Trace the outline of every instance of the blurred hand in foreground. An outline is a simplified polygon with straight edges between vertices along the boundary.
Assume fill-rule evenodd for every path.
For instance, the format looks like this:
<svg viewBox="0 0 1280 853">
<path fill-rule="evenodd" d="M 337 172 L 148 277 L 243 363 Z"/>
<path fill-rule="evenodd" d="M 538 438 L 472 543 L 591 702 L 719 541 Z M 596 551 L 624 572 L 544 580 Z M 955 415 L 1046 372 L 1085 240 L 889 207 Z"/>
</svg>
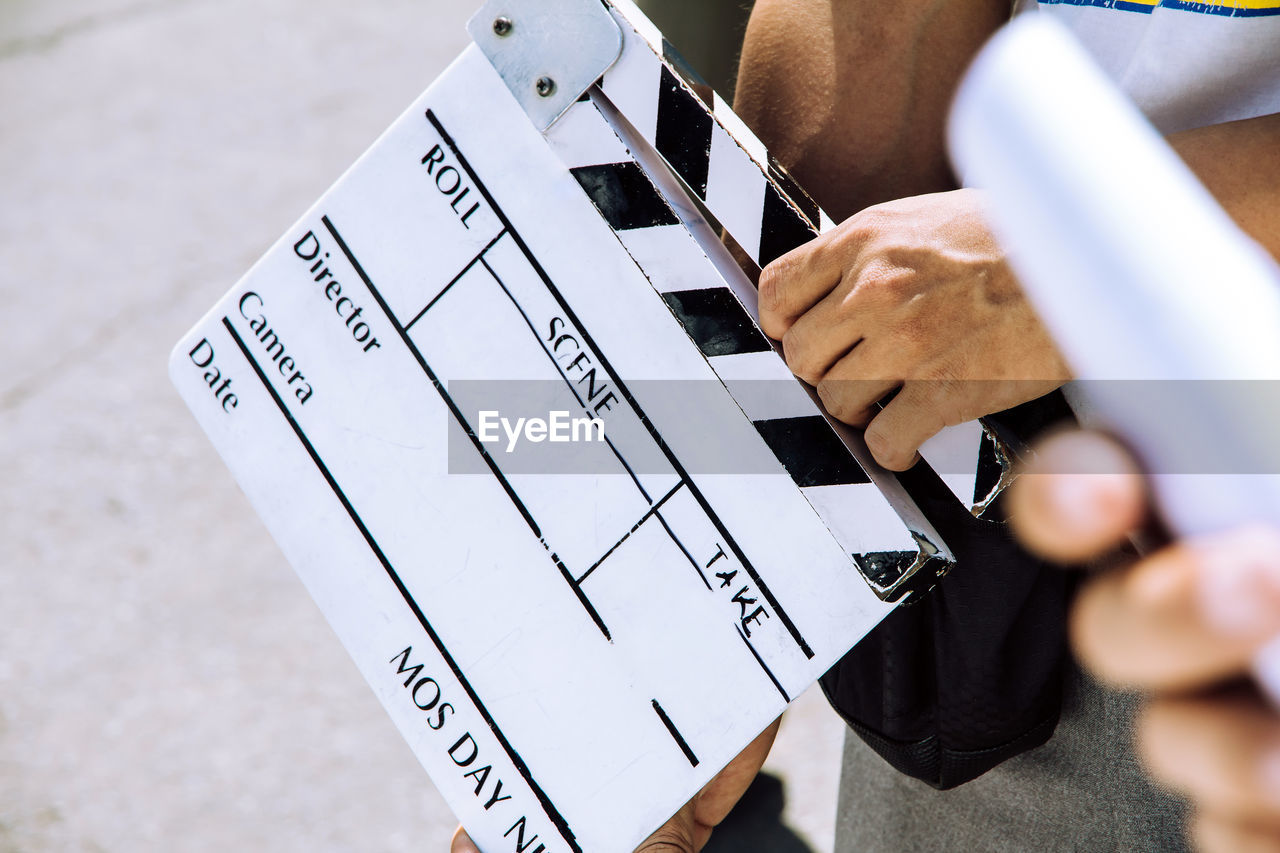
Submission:
<svg viewBox="0 0 1280 853">
<path fill-rule="evenodd" d="M 1088 580 L 1074 606 L 1071 622 L 1072 643 L 1081 663 L 1115 688 L 1145 691 L 1151 698 L 1137 723 L 1138 750 L 1149 771 L 1159 782 L 1187 797 L 1193 808 L 1192 838 L 1199 849 L 1211 853 L 1280 852 L 1280 716 L 1247 679 L 1257 653 L 1280 654 L 1280 531 L 1253 526 L 1202 539 L 1178 541 L 1123 569 L 1105 572 Z M 1011 494 L 1010 517 L 1023 542 L 1046 557 L 1076 564 L 1108 553 L 1145 520 L 1148 510 L 1146 487 L 1129 454 L 1107 438 L 1087 433 L 1070 433 L 1049 440 Z"/>
</svg>

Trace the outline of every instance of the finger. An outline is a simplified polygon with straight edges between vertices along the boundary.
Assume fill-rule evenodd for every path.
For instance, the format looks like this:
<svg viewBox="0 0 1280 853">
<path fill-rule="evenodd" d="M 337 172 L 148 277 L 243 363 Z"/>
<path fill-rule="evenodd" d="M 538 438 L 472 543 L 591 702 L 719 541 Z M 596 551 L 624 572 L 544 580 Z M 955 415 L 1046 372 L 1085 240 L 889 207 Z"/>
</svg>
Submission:
<svg viewBox="0 0 1280 853">
<path fill-rule="evenodd" d="M 865 369 L 868 348 L 876 345 L 871 342 L 865 342 L 836 363 L 816 386 L 820 398 L 828 412 L 840 421 L 864 429 L 880 411 L 877 404 L 891 392 L 901 386 L 902 382 L 890 379 L 872 378 Z"/>
<path fill-rule="evenodd" d="M 918 461 L 918 450 L 923 443 L 948 425 L 946 411 L 946 384 L 926 381 L 908 381 L 890 403 L 872 419 L 865 432 L 865 442 L 878 463 L 891 471 L 906 471 Z"/>
<path fill-rule="evenodd" d="M 1172 546 L 1155 554 L 1130 571 L 1108 573 L 1091 580 L 1081 591 L 1071 614 L 1072 643 L 1081 661 L 1103 680 L 1128 688 L 1174 690 L 1193 689 L 1244 673 L 1256 651 L 1280 631 L 1280 533 L 1267 528 L 1251 528 Z"/>
<path fill-rule="evenodd" d="M 683 808 L 637 849 L 637 853 L 698 852 L 708 843 L 714 829 L 729 813 L 738 802 L 760 770 L 772 746 L 781 722 L 780 718 L 770 725 L 721 771 Z"/>
<path fill-rule="evenodd" d="M 1280 833 L 1274 829 L 1248 825 L 1228 818 L 1203 813 L 1196 816 L 1191 827 L 1191 837 L 1197 853 L 1280 853 Z"/>
<path fill-rule="evenodd" d="M 819 397 L 827 411 L 838 420 L 856 427 L 865 428 L 881 410 L 877 404 L 899 386 L 898 382 L 881 380 L 833 379 L 829 377 L 818 383 L 817 390 Z"/>
<path fill-rule="evenodd" d="M 759 306 L 761 327 L 771 338 L 781 341 L 796 321 L 833 290 L 841 280 L 842 270 L 836 253 L 830 250 L 830 240 L 826 237 L 819 238 L 787 254 L 765 267 L 761 274 L 759 284 Z"/>
<path fill-rule="evenodd" d="M 700 792 L 694 801 L 694 818 L 697 825 L 709 828 L 717 826 L 739 801 L 758 773 L 769 753 L 780 726 L 781 717 L 768 727 Z"/>
<path fill-rule="evenodd" d="M 902 385 L 905 370 L 886 365 L 882 341 L 863 341 L 834 364 L 814 387 L 818 389 L 818 397 L 831 415 L 847 424 L 865 429 L 881 409 L 877 404 Z"/>
<path fill-rule="evenodd" d="M 1208 697 L 1165 699 L 1150 704 L 1138 721 L 1137 736 L 1140 755 L 1153 775 L 1164 784 L 1188 797 L 1198 808 L 1221 819 L 1229 819 L 1280 831 L 1280 719 L 1253 690 L 1238 689 Z"/>
<path fill-rule="evenodd" d="M 1059 434 L 1042 443 L 1023 475 L 1016 480 L 1009 495 L 1009 519 L 1023 544 L 1041 555 L 1060 562 L 1079 562 L 1106 552 L 1122 542 L 1125 534 L 1141 524 L 1145 513 L 1145 486 L 1130 455 L 1116 442 L 1100 434 L 1077 431 Z"/>
<path fill-rule="evenodd" d="M 480 853 L 479 849 L 469 837 L 463 828 L 459 826 L 453 836 L 450 849 L 450 853 Z"/>
<path fill-rule="evenodd" d="M 863 342 L 863 337 L 859 330 L 866 321 L 866 316 L 847 308 L 843 288 L 838 288 L 792 323 L 781 339 L 785 358 L 793 373 L 813 385 L 817 385 L 836 363 L 857 352 Z"/>
</svg>

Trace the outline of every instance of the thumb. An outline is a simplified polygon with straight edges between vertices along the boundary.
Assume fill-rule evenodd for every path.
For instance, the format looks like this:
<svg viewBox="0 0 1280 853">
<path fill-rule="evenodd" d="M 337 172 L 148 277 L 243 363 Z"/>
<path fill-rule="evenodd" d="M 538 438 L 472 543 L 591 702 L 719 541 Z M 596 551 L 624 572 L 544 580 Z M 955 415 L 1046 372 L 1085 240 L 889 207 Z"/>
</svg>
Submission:
<svg viewBox="0 0 1280 853">
<path fill-rule="evenodd" d="M 637 848 L 636 853 L 696 853 L 697 849 L 694 838 L 695 832 L 694 803 L 690 802 Z"/>
<path fill-rule="evenodd" d="M 459 826 L 452 839 L 450 853 L 480 853 L 479 849 L 469 837 L 463 828 Z"/>
</svg>

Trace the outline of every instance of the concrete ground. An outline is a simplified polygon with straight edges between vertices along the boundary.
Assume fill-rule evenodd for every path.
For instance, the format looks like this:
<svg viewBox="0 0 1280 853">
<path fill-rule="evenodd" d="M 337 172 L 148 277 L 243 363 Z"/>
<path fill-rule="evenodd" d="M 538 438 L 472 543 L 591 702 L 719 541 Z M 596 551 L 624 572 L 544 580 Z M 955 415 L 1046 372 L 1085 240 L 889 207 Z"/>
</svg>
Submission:
<svg viewBox="0 0 1280 853">
<path fill-rule="evenodd" d="M 8 474 L 0 495 L 0 851 L 444 851 L 455 822 L 172 389 L 165 373 L 168 348 L 464 46 L 463 22 L 479 0 L 60 0 L 0 0 L 0 441 Z M 820 853 L 831 849 L 841 725 L 812 692 L 789 719 L 771 765 L 788 781 L 789 819 Z"/>
</svg>

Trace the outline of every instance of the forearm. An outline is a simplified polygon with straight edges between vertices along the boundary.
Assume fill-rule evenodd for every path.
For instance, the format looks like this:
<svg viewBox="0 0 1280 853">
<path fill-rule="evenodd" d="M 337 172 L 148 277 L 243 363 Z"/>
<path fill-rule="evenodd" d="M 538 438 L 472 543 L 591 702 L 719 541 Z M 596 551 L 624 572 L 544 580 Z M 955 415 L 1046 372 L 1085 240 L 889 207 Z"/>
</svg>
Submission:
<svg viewBox="0 0 1280 853">
<path fill-rule="evenodd" d="M 1169 137 L 1173 146 L 1240 226 L 1280 259 L 1280 113 L 1245 120 L 1210 126 L 1183 132 Z"/>
<path fill-rule="evenodd" d="M 838 222 L 873 203 L 954 188 L 945 150 L 944 123 L 954 90 L 974 52 L 1009 17 L 1009 0 L 905 0 L 891 4 L 880 0 L 758 0 L 745 38 L 735 108 L 777 156 Z"/>
</svg>

